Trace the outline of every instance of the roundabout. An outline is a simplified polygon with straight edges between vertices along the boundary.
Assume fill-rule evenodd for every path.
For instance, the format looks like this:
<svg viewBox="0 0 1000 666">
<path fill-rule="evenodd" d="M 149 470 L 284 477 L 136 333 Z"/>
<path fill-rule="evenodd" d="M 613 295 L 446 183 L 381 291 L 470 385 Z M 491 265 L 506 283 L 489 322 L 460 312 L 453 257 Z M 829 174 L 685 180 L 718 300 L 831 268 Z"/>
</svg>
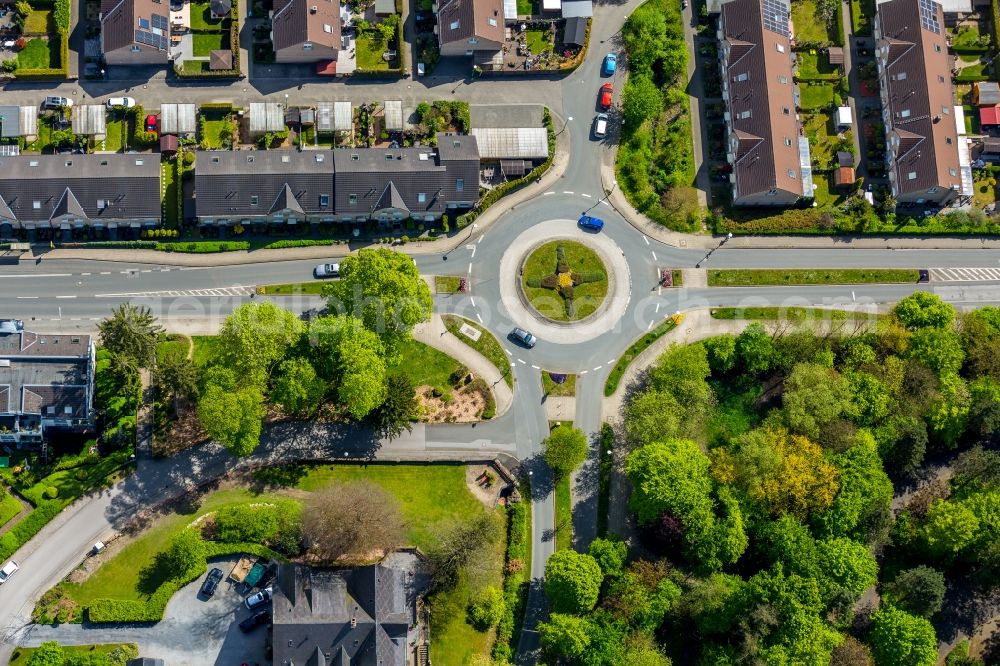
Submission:
<svg viewBox="0 0 1000 666">
<path fill-rule="evenodd" d="M 529 330 L 541 339 L 554 343 L 573 344 L 593 339 L 613 329 L 626 311 L 630 300 L 631 282 L 628 264 L 620 247 L 606 235 L 583 232 L 577 226 L 576 220 L 554 219 L 542 222 L 519 234 L 504 251 L 500 261 L 499 278 L 501 301 L 513 324 Z M 564 260 L 559 262 L 556 247 L 563 246 Z M 567 307 L 566 294 L 572 294 L 572 305 Z M 583 294 L 577 299 L 578 288 Z M 603 280 L 598 278 L 598 272 L 603 274 Z"/>
</svg>

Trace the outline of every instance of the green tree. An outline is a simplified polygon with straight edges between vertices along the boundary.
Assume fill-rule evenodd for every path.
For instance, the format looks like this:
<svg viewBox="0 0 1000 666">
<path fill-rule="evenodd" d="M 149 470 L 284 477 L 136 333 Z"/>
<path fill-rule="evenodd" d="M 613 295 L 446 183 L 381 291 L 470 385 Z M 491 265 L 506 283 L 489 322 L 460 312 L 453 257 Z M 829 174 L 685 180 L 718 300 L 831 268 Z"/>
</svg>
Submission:
<svg viewBox="0 0 1000 666">
<path fill-rule="evenodd" d="M 340 279 L 324 286 L 324 295 L 332 312 L 345 313 L 359 319 L 368 330 L 377 334 L 383 343 L 388 364 L 393 365 L 398 358 L 400 344 L 409 339 L 414 326 L 429 319 L 433 303 L 428 285 L 420 276 L 415 265 L 408 255 L 383 248 L 360 250 L 357 255 L 348 256 L 340 263 Z"/>
<path fill-rule="evenodd" d="M 180 401 L 197 397 L 200 373 L 197 367 L 182 351 L 175 350 L 171 353 L 166 354 L 161 358 L 157 358 L 156 369 L 156 378 L 159 385 L 172 399 L 174 415 L 177 416 Z"/>
<path fill-rule="evenodd" d="M 388 376 L 386 384 L 386 397 L 382 404 L 370 414 L 372 421 L 380 435 L 390 440 L 397 438 L 402 434 L 403 430 L 412 431 L 412 422 L 419 418 L 420 405 L 416 395 L 416 387 L 410 376 L 403 372 L 397 372 Z"/>
<path fill-rule="evenodd" d="M 648 119 L 656 117 L 663 110 L 663 98 L 657 85 L 648 77 L 638 74 L 629 77 L 622 93 L 622 104 L 623 122 L 627 128 L 636 128 Z"/>
<path fill-rule="evenodd" d="M 343 338 L 339 346 L 340 361 L 339 366 L 340 381 L 337 389 L 340 402 L 344 404 L 349 414 L 356 419 L 364 418 L 384 402 L 387 394 L 386 369 L 380 341 L 371 331 L 362 331 L 357 335 Z"/>
<path fill-rule="evenodd" d="M 968 386 L 962 378 L 954 374 L 941 377 L 941 389 L 939 398 L 929 409 L 925 415 L 925 419 L 929 427 L 929 431 L 935 440 L 948 447 L 953 447 L 966 430 L 971 403 L 971 396 Z"/>
<path fill-rule="evenodd" d="M 707 353 L 708 362 L 713 373 L 721 375 L 729 372 L 735 367 L 737 359 L 736 354 L 736 344 L 735 337 L 727 334 L 706 339 L 703 343 Z"/>
<path fill-rule="evenodd" d="M 929 507 L 922 533 L 929 550 L 941 557 L 953 557 L 975 541 L 979 537 L 980 522 L 974 512 L 967 506 L 958 502 L 946 500 L 937 500 Z"/>
<path fill-rule="evenodd" d="M 57 642 L 51 641 L 47 641 L 42 643 L 31 655 L 26 662 L 26 666 L 63 666 L 66 657 L 62 648 Z"/>
<path fill-rule="evenodd" d="M 836 591 L 841 590 L 851 598 L 856 600 L 870 587 L 877 583 L 878 566 L 874 557 L 865 545 L 845 538 L 818 541 L 818 563 L 824 577 L 824 597 L 829 599 Z"/>
<path fill-rule="evenodd" d="M 864 527 L 888 512 L 893 494 L 893 485 L 885 472 L 873 436 L 862 430 L 855 438 L 855 444 L 845 452 L 834 456 L 832 461 L 840 470 L 839 480 L 840 488 L 828 511 L 813 516 L 813 523 L 822 535 L 832 537 L 843 536 L 859 539 L 865 538 Z"/>
<path fill-rule="evenodd" d="M 640 523 L 647 523 L 668 511 L 680 517 L 685 526 L 694 519 L 709 522 L 713 504 L 711 496 L 712 483 L 709 474 L 710 460 L 692 440 L 675 439 L 645 446 L 629 454 L 626 461 L 626 472 L 632 482 L 634 490 L 629 504 L 637 514 Z"/>
<path fill-rule="evenodd" d="M 848 379 L 850 387 L 851 401 L 849 410 L 858 424 L 864 426 L 872 426 L 880 422 L 889 415 L 892 405 L 892 395 L 882 381 L 870 373 L 858 371 L 848 372 Z"/>
<path fill-rule="evenodd" d="M 299 416 L 309 416 L 315 413 L 320 405 L 327 388 L 325 381 L 319 377 L 311 364 L 306 358 L 294 357 L 282 361 L 277 370 L 277 375 L 274 380 L 270 398 L 284 409 L 288 413 Z"/>
<path fill-rule="evenodd" d="M 899 301 L 892 311 L 893 316 L 908 329 L 913 330 L 924 328 L 945 328 L 950 326 L 955 318 L 954 308 L 949 304 L 944 302 L 938 295 L 929 292 L 917 291 Z"/>
<path fill-rule="evenodd" d="M 572 549 L 557 550 L 547 561 L 545 571 L 545 591 L 555 613 L 581 613 L 591 610 L 597 601 L 603 576 L 599 565 L 590 555 L 578 553 Z"/>
<path fill-rule="evenodd" d="M 830 666 L 873 666 L 873 660 L 870 649 L 865 645 L 852 636 L 846 636 L 841 644 L 834 649 L 831 656 Z"/>
<path fill-rule="evenodd" d="M 923 419 L 910 416 L 903 416 L 895 420 L 893 428 L 895 436 L 886 446 L 883 456 L 887 468 L 904 477 L 911 476 L 919 470 L 926 454 L 928 439 L 927 426 Z"/>
<path fill-rule="evenodd" d="M 294 314 L 268 301 L 256 301 L 239 305 L 224 321 L 218 336 L 218 351 L 222 364 L 248 377 L 250 381 L 262 386 L 274 366 L 284 358 L 288 350 L 299 338 L 302 332 L 302 323 Z"/>
<path fill-rule="evenodd" d="M 931 328 L 921 328 L 914 332 L 911 338 L 910 355 L 934 370 L 939 377 L 956 374 L 961 369 L 964 359 L 964 352 L 958 334 L 951 329 Z"/>
<path fill-rule="evenodd" d="M 1000 322 L 995 323 L 988 312 L 984 309 L 965 314 L 961 319 L 959 328 L 962 345 L 966 353 L 965 370 L 971 376 L 979 376 L 988 375 L 1000 380 L 1000 354 L 996 354 L 996 341 L 1000 331 Z"/>
<path fill-rule="evenodd" d="M 654 563 L 641 560 L 631 564 L 625 573 L 610 583 L 606 599 L 601 605 L 639 631 L 652 633 L 663 621 L 664 616 L 681 596 L 681 589 L 668 578 L 669 570 L 663 561 Z"/>
<path fill-rule="evenodd" d="M 922 565 L 900 572 L 886 588 L 887 596 L 896 606 L 916 616 L 929 618 L 941 610 L 946 590 L 945 577 L 941 572 L 929 567 Z"/>
<path fill-rule="evenodd" d="M 869 637 L 869 643 L 877 666 L 933 666 L 937 661 L 937 640 L 933 627 L 926 619 L 917 617 L 889 605 L 880 608 L 872 614 L 872 625 Z"/>
<path fill-rule="evenodd" d="M 539 623 L 538 628 L 540 643 L 545 654 L 551 657 L 558 658 L 574 659 L 580 657 L 590 645 L 590 624 L 586 619 L 562 613 L 553 613 L 547 622 Z"/>
<path fill-rule="evenodd" d="M 206 557 L 206 550 L 205 543 L 198 532 L 194 529 L 185 529 L 173 536 L 167 549 L 158 555 L 157 564 L 160 569 L 167 571 L 171 578 L 183 578 L 195 570 L 204 569 Z"/>
<path fill-rule="evenodd" d="M 811 363 L 799 363 L 785 380 L 782 398 L 785 420 L 790 430 L 814 440 L 818 439 L 822 430 L 847 410 L 851 395 L 849 385 L 835 370 Z"/>
<path fill-rule="evenodd" d="M 551 467 L 556 478 L 561 478 L 569 475 L 586 460 L 588 445 L 586 434 L 578 428 L 566 425 L 562 425 L 554 428 L 543 442 L 544 456 L 546 463 Z"/>
<path fill-rule="evenodd" d="M 599 565 L 604 576 L 616 577 L 622 574 L 625 561 L 628 555 L 628 545 L 619 538 L 613 536 L 609 538 L 598 538 L 592 541 L 588 549 L 588 553 Z"/>
<path fill-rule="evenodd" d="M 499 623 L 506 612 L 506 604 L 502 590 L 494 586 L 487 586 L 469 606 L 468 611 L 468 617 L 471 624 L 480 631 L 485 631 Z"/>
<path fill-rule="evenodd" d="M 684 410 L 670 391 L 656 389 L 651 387 L 631 399 L 626 406 L 623 421 L 629 445 L 634 448 L 640 447 L 654 442 L 676 437 L 680 434 Z"/>
<path fill-rule="evenodd" d="M 249 455 L 259 443 L 263 418 L 266 412 L 262 393 L 256 386 L 248 385 L 236 390 L 215 384 L 209 384 L 203 392 L 198 404 L 197 413 L 200 421 L 210 437 L 224 446 L 234 455 L 243 456 Z"/>
<path fill-rule="evenodd" d="M 130 358 L 141 368 L 152 367 L 156 344 L 163 330 L 149 308 L 145 306 L 136 306 L 128 301 L 113 309 L 111 316 L 98 324 L 101 345 L 114 354 Z"/>
<path fill-rule="evenodd" d="M 765 373 L 772 368 L 774 357 L 773 341 L 762 324 L 755 322 L 746 327 L 736 338 L 736 353 L 741 367 L 749 374 L 758 375 Z"/>
</svg>

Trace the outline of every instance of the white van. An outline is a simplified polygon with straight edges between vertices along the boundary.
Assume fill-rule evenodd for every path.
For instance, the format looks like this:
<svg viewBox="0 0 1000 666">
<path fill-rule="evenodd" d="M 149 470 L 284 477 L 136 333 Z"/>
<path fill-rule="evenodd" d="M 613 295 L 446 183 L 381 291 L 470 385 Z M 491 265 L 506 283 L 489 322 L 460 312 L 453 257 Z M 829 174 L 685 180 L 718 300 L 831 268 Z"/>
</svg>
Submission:
<svg viewBox="0 0 1000 666">
<path fill-rule="evenodd" d="M 608 118 L 607 114 L 600 113 L 595 117 L 594 126 L 594 136 L 597 138 L 602 138 L 606 136 L 607 132 Z"/>
<path fill-rule="evenodd" d="M 6 582 L 20 567 L 12 560 L 7 563 L 0 571 L 0 584 Z"/>
</svg>

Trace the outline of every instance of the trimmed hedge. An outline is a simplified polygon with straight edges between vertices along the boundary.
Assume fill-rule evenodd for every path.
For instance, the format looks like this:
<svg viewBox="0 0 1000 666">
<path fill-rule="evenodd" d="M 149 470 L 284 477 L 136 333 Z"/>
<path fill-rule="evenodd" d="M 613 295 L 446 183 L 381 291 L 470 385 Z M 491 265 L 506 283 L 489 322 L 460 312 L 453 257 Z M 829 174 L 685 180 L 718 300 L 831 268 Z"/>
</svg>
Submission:
<svg viewBox="0 0 1000 666">
<path fill-rule="evenodd" d="M 349 242 L 345 240 L 331 239 L 319 239 L 313 240 L 303 239 L 301 240 L 282 240 L 266 243 L 261 249 L 281 249 L 320 246 L 328 246 L 337 245 Z"/>
<path fill-rule="evenodd" d="M 11 530 L 0 536 L 0 560 L 6 560 L 33 537 L 62 510 L 67 503 L 63 501 L 53 500 L 40 502 L 32 511 L 15 525 Z"/>
<path fill-rule="evenodd" d="M 503 586 L 505 601 L 505 611 L 497 626 L 496 636 L 491 653 L 493 659 L 502 663 L 512 660 L 515 648 L 514 637 L 520 634 L 520 628 L 523 623 L 528 587 L 523 571 L 512 571 L 510 565 L 511 561 L 520 561 L 523 567 L 531 566 L 527 559 L 527 544 L 530 537 L 530 526 L 526 502 L 507 504 L 508 522 L 508 538 Z"/>
<path fill-rule="evenodd" d="M 181 588 L 195 580 L 205 571 L 205 567 L 199 566 L 174 579 L 165 582 L 145 601 L 113 599 L 98 599 L 86 608 L 87 620 L 92 623 L 159 622 L 163 617 L 164 610 L 171 597 Z M 206 542 L 206 559 L 231 555 L 248 554 L 280 561 L 287 561 L 280 554 L 262 545 L 245 543 L 234 544 Z"/>
</svg>

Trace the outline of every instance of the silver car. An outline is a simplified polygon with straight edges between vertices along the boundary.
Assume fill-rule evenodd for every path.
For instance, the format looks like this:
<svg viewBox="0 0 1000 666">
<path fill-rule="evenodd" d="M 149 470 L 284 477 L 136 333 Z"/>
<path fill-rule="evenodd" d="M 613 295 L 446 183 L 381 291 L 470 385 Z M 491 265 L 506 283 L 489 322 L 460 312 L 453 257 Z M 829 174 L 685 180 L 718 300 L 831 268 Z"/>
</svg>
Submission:
<svg viewBox="0 0 1000 666">
<path fill-rule="evenodd" d="M 252 610 L 257 607 L 266 604 L 272 600 L 273 587 L 267 587 L 246 598 L 245 603 L 246 608 Z"/>
<path fill-rule="evenodd" d="M 315 267 L 314 271 L 314 275 L 316 278 L 337 277 L 339 276 L 339 263 L 324 263 Z"/>
<path fill-rule="evenodd" d="M 526 330 L 519 328 L 514 328 L 511 335 L 516 341 L 528 348 L 533 348 L 537 341 L 536 337 Z"/>
</svg>

